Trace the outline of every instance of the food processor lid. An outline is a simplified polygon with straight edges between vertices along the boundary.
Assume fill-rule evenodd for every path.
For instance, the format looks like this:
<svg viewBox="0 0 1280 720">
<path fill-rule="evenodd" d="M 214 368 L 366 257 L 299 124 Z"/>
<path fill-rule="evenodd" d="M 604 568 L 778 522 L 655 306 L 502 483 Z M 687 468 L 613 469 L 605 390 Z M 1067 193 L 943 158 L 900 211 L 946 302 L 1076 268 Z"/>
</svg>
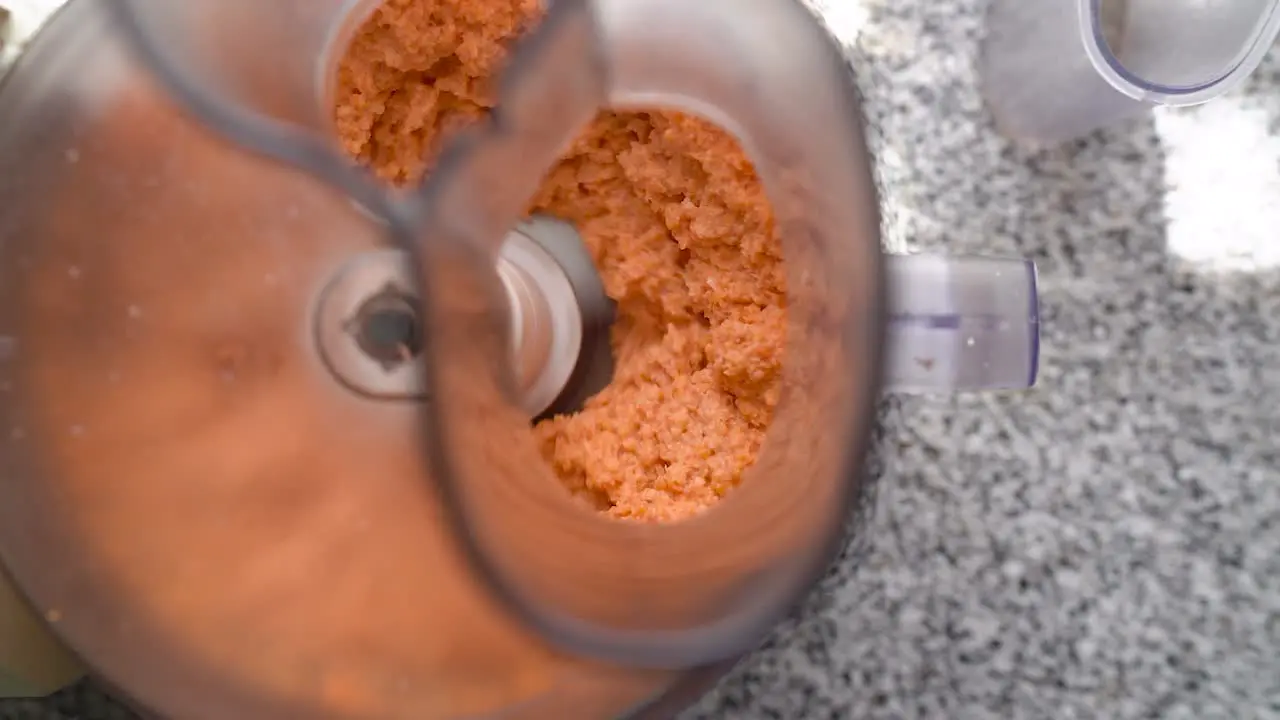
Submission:
<svg viewBox="0 0 1280 720">
<path fill-rule="evenodd" d="M 1120 92 L 1134 99 L 1161 105 L 1180 106 L 1200 104 L 1229 91 L 1255 70 L 1280 33 L 1280 3 L 1275 0 L 1077 0 L 1081 39 L 1089 59 L 1101 76 Z"/>
<path fill-rule="evenodd" d="M 6 220 L 0 329 L 19 349 L 0 370 L 14 392 L 0 402 L 13 442 L 0 453 L 0 552 L 25 591 L 60 616 L 59 631 L 96 667 L 176 715 L 202 701 L 226 718 L 274 701 L 288 718 L 430 713 L 442 705 L 477 712 L 544 692 L 573 653 L 633 668 L 650 683 L 666 670 L 716 662 L 750 650 L 807 590 L 837 552 L 851 506 L 865 497 L 857 468 L 869 437 L 880 376 L 885 293 L 876 198 L 855 90 L 845 60 L 815 17 L 793 0 L 558 0 L 516 51 L 493 119 L 447 147 L 424 187 L 407 195 L 390 195 L 338 152 L 328 135 L 314 60 L 366 6 L 334 0 L 80 1 L 35 45 L 6 91 L 39 100 L 5 107 L 21 121 L 0 127 L 0 142 L 30 174 L 0 189 L 22 207 Z M 770 196 L 787 258 L 789 343 L 778 413 L 751 475 L 717 508 L 694 521 L 661 527 L 612 522 L 576 508 L 533 448 L 525 410 L 513 404 L 502 288 L 493 262 L 545 170 L 601 105 L 669 106 L 714 120 L 741 138 Z M 432 402 L 377 407 L 336 384 L 313 347 L 315 297 L 351 255 L 390 249 L 408 256 L 427 330 L 422 358 Z M 117 23 L 135 55 L 124 54 L 117 36 L 98 43 L 107 20 Z M 368 591 L 369 577 L 396 585 Z"/>
</svg>

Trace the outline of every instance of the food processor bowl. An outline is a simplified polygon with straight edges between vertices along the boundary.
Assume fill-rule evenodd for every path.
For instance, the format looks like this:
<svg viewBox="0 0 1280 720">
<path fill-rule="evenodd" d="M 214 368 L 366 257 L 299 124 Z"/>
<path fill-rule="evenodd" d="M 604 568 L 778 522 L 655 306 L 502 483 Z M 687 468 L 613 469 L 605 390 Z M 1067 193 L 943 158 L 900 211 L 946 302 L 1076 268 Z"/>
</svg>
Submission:
<svg viewBox="0 0 1280 720">
<path fill-rule="evenodd" d="M 148 708 L 177 718 L 607 717 L 645 706 L 687 670 L 729 662 L 754 647 L 810 587 L 833 557 L 868 483 L 861 466 L 882 381 L 925 390 L 1025 388 L 1035 381 L 1038 328 L 1034 266 L 1022 260 L 885 258 L 858 97 L 839 47 L 805 6 L 792 0 L 557 0 L 512 51 L 493 115 L 450 142 L 423 185 L 408 193 L 385 189 L 336 147 L 327 110 L 334 55 L 373 6 L 365 3 L 237 0 L 72 0 L 32 43 L 0 90 L 0 189 L 0 333 L 9 346 L 0 366 L 0 493 L 0 559 L 37 610 L 92 668 Z M 737 137 L 764 184 L 786 261 L 787 321 L 779 400 L 760 454 L 737 488 L 709 511 L 673 525 L 611 521 L 576 505 L 535 447 L 529 420 L 556 400 L 543 382 L 555 349 L 583 340 L 605 314 L 585 311 L 588 286 L 563 257 L 539 260 L 547 235 L 523 215 L 528 198 L 577 132 L 602 108 L 671 108 L 709 119 Z"/>
<path fill-rule="evenodd" d="M 535 30 L 513 52 L 492 119 L 448 146 L 425 185 L 407 201 L 389 207 L 388 235 L 414 259 L 426 312 L 424 362 L 432 398 L 424 406 L 426 454 L 467 559 L 503 606 L 562 649 L 620 664 L 670 669 L 723 660 L 748 650 L 823 569 L 840 536 L 846 509 L 858 491 L 857 467 L 878 389 L 884 290 L 876 201 L 854 88 L 839 49 L 804 5 L 788 0 L 717 0 L 692 5 L 673 0 L 557 0 Z M 620 523 L 582 512 L 564 492 L 534 446 L 527 410 L 517 402 L 507 355 L 509 321 L 492 258 L 546 171 L 581 127 L 605 106 L 677 108 L 709 119 L 734 133 L 751 157 L 772 201 L 787 266 L 789 320 L 782 394 L 766 443 L 741 487 L 711 513 L 673 526 Z M 135 44 L 176 98 L 229 139 L 295 164 L 343 188 L 356 184 L 356 172 L 338 173 L 335 158 L 316 163 L 310 150 L 326 142 L 315 52 L 350 26 L 351 3 L 168 3 L 155 0 L 121 0 L 111 3 Z M 250 64 L 231 58 L 221 34 L 246 24 L 250 12 L 254 48 L 278 30 L 298 38 L 264 43 L 286 56 Z M 302 100 L 268 88 L 282 82 Z"/>
</svg>

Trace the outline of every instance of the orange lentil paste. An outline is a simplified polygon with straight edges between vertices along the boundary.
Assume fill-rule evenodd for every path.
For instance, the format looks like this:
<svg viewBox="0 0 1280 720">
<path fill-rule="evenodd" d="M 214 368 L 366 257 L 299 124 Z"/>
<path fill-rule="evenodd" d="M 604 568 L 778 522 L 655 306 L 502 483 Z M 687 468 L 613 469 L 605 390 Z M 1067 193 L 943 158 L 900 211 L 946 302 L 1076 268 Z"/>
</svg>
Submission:
<svg viewBox="0 0 1280 720">
<path fill-rule="evenodd" d="M 579 136 L 548 176 L 529 208 L 576 224 L 619 311 L 611 339 L 617 363 L 614 381 L 576 413 L 543 420 L 534 429 L 545 457 L 571 492 L 612 517 L 672 522 L 702 512 L 737 485 L 756 456 L 777 401 L 785 316 L 783 266 L 769 206 L 751 164 L 731 136 L 703 120 L 673 112 L 602 112 Z M 359 30 L 339 69 L 336 120 L 343 147 L 389 182 L 401 185 L 420 181 L 448 132 L 483 117 L 493 104 L 494 78 L 503 64 L 509 42 L 537 22 L 542 9 L 538 0 L 388 0 Z"/>
</svg>

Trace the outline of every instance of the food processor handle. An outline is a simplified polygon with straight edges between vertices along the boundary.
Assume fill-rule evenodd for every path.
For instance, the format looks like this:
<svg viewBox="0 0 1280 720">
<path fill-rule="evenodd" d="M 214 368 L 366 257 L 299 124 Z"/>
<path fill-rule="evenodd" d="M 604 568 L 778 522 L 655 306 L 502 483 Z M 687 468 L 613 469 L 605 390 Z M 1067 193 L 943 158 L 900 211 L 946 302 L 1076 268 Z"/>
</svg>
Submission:
<svg viewBox="0 0 1280 720">
<path fill-rule="evenodd" d="M 945 392 L 976 390 L 1025 389 L 1034 385 L 1038 367 L 1039 341 L 1039 308 L 1035 265 L 1030 260 L 964 256 L 898 255 L 886 259 L 889 292 L 885 389 L 890 391 Z"/>
</svg>

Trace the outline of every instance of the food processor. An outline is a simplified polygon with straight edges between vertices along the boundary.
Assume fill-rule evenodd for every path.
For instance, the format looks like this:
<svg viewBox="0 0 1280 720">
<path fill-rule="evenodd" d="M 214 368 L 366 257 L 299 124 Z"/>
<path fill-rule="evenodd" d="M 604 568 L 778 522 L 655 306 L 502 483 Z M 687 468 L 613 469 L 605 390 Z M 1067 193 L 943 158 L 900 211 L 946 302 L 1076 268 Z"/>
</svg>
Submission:
<svg viewBox="0 0 1280 720">
<path fill-rule="evenodd" d="M 880 391 L 1024 390 L 1035 382 L 1039 336 L 1034 265 L 1021 258 L 886 256 L 880 246 L 877 200 L 856 91 L 842 53 L 816 16 L 796 0 L 556 0 L 512 50 L 493 115 L 449 143 L 425 182 L 408 192 L 385 188 L 336 147 L 329 112 L 334 62 L 374 3 L 357 0 L 70 0 L 40 19 L 0 86 L 0 485 L 0 560 L 22 600 L 0 606 L 27 634 L 0 636 L 0 668 L 12 694 L 45 692 L 70 675 L 70 657 L 146 712 L 173 719 L 668 717 L 762 639 L 823 573 L 869 493 L 862 465 Z M 682 523 L 612 521 L 575 505 L 533 446 L 530 419 L 573 409 L 608 381 L 610 304 L 572 226 L 554 217 L 524 217 L 525 203 L 578 130 L 603 107 L 670 107 L 706 118 L 738 137 L 766 187 L 786 261 L 788 321 L 780 399 L 759 456 L 738 487 L 714 508 Z"/>
</svg>

